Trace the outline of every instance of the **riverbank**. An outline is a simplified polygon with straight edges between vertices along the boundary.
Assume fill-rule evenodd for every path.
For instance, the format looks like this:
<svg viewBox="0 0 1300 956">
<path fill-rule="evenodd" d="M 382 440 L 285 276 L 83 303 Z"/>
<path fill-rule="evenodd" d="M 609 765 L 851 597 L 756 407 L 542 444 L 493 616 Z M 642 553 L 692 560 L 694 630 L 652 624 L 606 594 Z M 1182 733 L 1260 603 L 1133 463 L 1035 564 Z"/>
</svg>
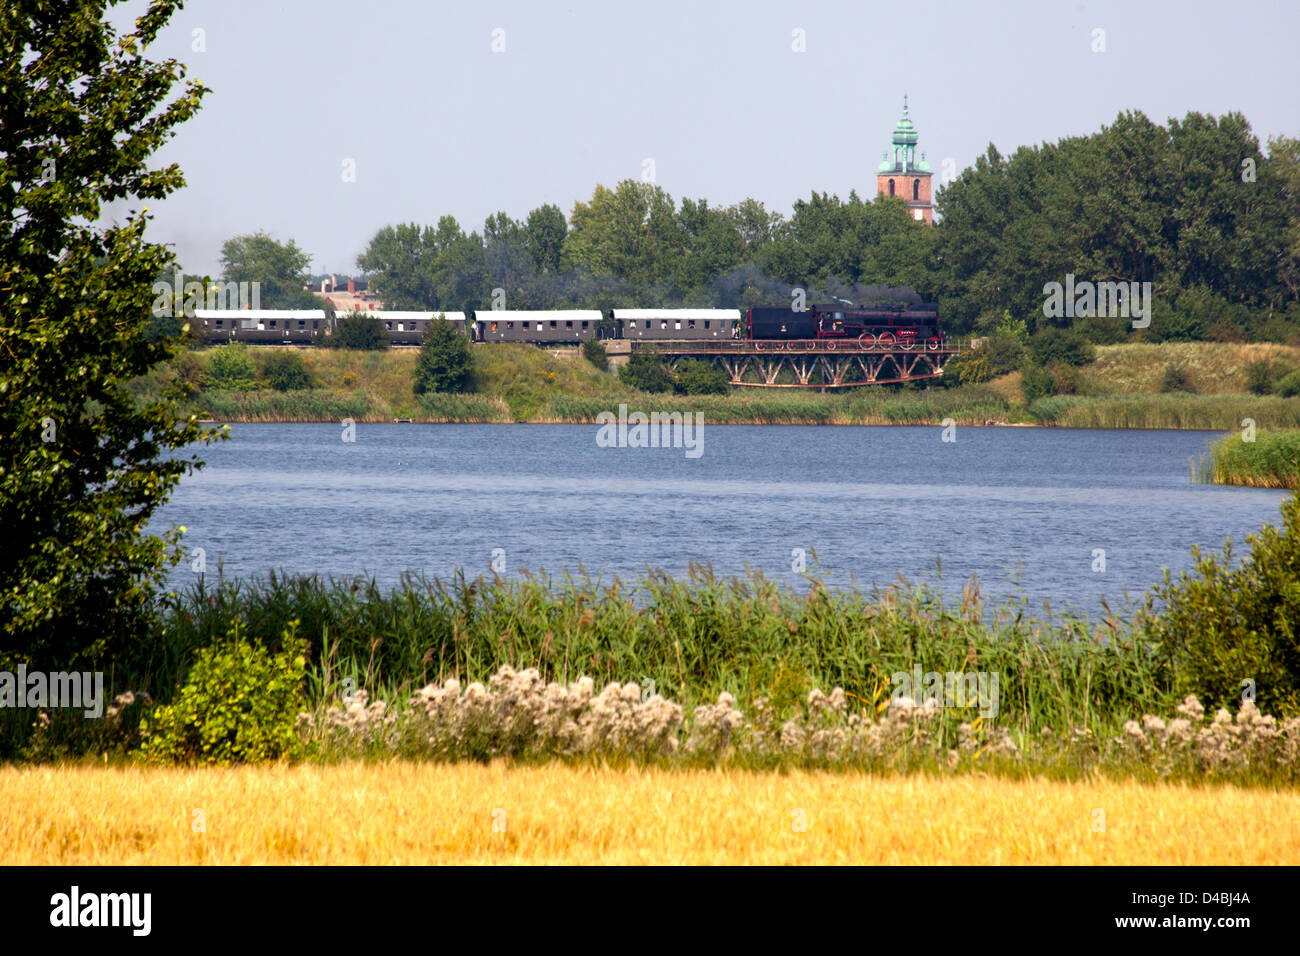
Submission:
<svg viewBox="0 0 1300 956">
<path fill-rule="evenodd" d="M 726 395 L 691 396 L 647 393 L 626 387 L 612 372 L 596 369 L 575 350 L 557 353 L 529 346 L 505 344 L 475 347 L 476 393 L 415 396 L 411 389 L 417 352 L 410 348 L 368 353 L 315 349 L 297 350 L 316 388 L 287 391 L 217 389 L 205 385 L 214 349 L 187 352 L 136 385 L 142 396 L 156 392 L 161 382 L 179 377 L 196 388 L 188 407 L 203 417 L 225 422 L 391 422 L 404 419 L 417 423 L 595 423 L 597 415 L 626 403 L 632 410 L 680 409 L 700 412 L 709 424 L 870 425 L 1031 425 L 1077 428 L 1232 430 L 1248 417 L 1260 428 L 1300 428 L 1300 398 L 1248 393 L 1248 371 L 1253 362 L 1268 361 L 1282 368 L 1300 367 L 1300 349 L 1277 345 L 1209 343 L 1108 345 L 1098 348 L 1098 361 L 1079 372 L 1078 394 L 1056 395 L 1025 405 L 1016 372 L 984 385 L 950 388 L 935 385 L 865 387 L 825 393 L 786 389 L 738 389 Z M 1183 369 L 1188 391 L 1160 392 L 1163 371 L 1171 365 Z M 251 349 L 249 355 L 257 369 L 278 349 Z"/>
</svg>

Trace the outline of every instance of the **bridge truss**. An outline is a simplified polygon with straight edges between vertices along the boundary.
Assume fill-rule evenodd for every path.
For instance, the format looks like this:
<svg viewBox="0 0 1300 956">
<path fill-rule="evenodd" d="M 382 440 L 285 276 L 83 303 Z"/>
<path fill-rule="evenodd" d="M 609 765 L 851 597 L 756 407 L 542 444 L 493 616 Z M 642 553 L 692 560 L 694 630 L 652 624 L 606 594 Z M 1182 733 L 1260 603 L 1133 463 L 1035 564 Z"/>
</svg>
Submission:
<svg viewBox="0 0 1300 956">
<path fill-rule="evenodd" d="M 656 350 L 673 371 L 684 359 L 705 359 L 715 362 L 725 370 L 732 386 L 763 388 L 835 389 L 937 379 L 942 376 L 944 366 L 960 351 L 956 343 L 943 342 L 937 349 L 921 344 L 910 346 L 867 346 L 853 340 L 814 340 L 758 341 L 633 341 L 632 351 Z"/>
</svg>

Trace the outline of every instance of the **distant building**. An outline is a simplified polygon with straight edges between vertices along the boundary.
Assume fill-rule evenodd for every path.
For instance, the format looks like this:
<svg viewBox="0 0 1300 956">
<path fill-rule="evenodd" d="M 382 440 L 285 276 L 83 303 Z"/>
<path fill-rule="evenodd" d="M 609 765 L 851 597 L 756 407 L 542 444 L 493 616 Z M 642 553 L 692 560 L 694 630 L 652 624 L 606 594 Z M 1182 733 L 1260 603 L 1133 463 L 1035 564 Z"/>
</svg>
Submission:
<svg viewBox="0 0 1300 956">
<path fill-rule="evenodd" d="M 336 274 L 321 281 L 319 290 L 312 289 L 313 293 L 334 309 L 335 313 L 339 315 L 354 311 L 375 311 L 383 309 L 383 305 L 378 296 L 369 293 L 366 280 L 347 279 L 346 289 L 339 289 Z"/>
<path fill-rule="evenodd" d="M 922 152 L 918 161 L 916 154 L 918 135 L 914 125 L 908 115 L 908 108 L 905 95 L 902 116 L 892 134 L 893 157 L 887 150 L 884 154 L 884 160 L 878 168 L 878 195 L 896 196 L 905 200 L 913 218 L 933 224 L 933 214 L 931 184 L 931 171 Z"/>
</svg>

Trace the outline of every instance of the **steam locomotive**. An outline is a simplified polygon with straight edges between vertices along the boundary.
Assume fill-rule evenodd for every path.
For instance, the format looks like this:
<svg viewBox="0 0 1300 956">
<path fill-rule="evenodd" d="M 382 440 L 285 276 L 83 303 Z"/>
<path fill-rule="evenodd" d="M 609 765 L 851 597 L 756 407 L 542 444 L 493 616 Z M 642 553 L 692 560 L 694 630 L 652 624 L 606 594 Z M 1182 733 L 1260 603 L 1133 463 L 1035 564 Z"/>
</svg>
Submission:
<svg viewBox="0 0 1300 956">
<path fill-rule="evenodd" d="M 840 341 L 854 342 L 865 348 L 896 348 L 911 349 L 920 345 L 935 351 L 942 346 L 943 336 L 938 324 L 937 303 L 921 303 L 905 307 L 890 309 L 866 309 L 847 307 L 843 304 L 815 305 L 804 311 L 795 312 L 788 308 L 760 307 L 747 310 L 746 338 L 755 342 L 798 340 L 826 340 L 829 347 Z"/>
</svg>

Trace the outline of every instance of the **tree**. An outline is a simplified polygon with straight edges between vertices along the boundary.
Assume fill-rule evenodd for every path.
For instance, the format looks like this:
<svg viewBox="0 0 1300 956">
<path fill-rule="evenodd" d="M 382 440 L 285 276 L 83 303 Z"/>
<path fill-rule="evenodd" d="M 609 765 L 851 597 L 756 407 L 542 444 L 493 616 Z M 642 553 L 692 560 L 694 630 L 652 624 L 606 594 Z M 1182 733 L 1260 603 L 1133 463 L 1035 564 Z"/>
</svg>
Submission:
<svg viewBox="0 0 1300 956">
<path fill-rule="evenodd" d="M 473 360 L 466 336 L 451 323 L 440 317 L 428 324 L 417 363 L 413 389 L 416 395 L 428 392 L 460 392 L 471 391 L 473 387 Z"/>
<path fill-rule="evenodd" d="M 1053 328 L 1046 328 L 1033 337 L 1029 343 L 1029 348 L 1036 362 L 1041 365 L 1063 364 L 1073 366 L 1080 366 L 1095 361 L 1096 352 L 1083 336 L 1073 331 L 1064 331 Z"/>
<path fill-rule="evenodd" d="M 681 362 L 677 369 L 675 386 L 677 393 L 689 395 L 726 394 L 730 388 L 726 374 L 712 363 L 704 360 L 692 359 Z"/>
<path fill-rule="evenodd" d="M 213 349 L 210 354 L 205 382 L 206 386 L 210 389 L 244 391 L 256 388 L 253 365 L 248 353 L 248 346 L 241 342 L 231 342 Z"/>
<path fill-rule="evenodd" d="M 337 349 L 369 351 L 382 350 L 388 347 L 388 334 L 383 322 L 379 319 L 368 316 L 363 312 L 354 311 L 336 320 L 330 337 L 326 340 L 329 347 Z"/>
<path fill-rule="evenodd" d="M 584 358 L 599 370 L 604 371 L 608 364 L 607 351 L 605 345 L 596 338 L 588 338 L 582 342 L 582 351 Z"/>
<path fill-rule="evenodd" d="M 672 374 L 653 350 L 639 350 L 633 352 L 620 375 L 620 380 L 632 388 L 648 392 L 661 392 L 672 391 L 674 384 Z"/>
<path fill-rule="evenodd" d="M 372 238 L 367 248 L 357 259 L 357 264 L 366 274 L 370 289 L 378 295 L 388 309 L 420 311 L 438 307 L 432 280 L 433 267 L 437 252 L 432 229 L 410 223 L 383 227 Z"/>
<path fill-rule="evenodd" d="M 562 211 L 556 205 L 546 204 L 529 213 L 524 227 L 526 234 L 526 245 L 538 273 L 554 273 L 560 270 L 562 249 L 567 233 L 567 225 Z"/>
<path fill-rule="evenodd" d="M 110 654 L 135 650 L 149 625 L 155 594 L 182 529 L 147 535 L 145 526 L 181 478 L 199 464 L 181 450 L 218 436 L 178 410 L 186 385 L 172 385 L 157 399 L 140 402 L 125 387 L 167 357 L 170 346 L 146 333 L 155 279 L 175 264 L 166 247 L 145 241 L 148 206 L 127 207 L 116 224 L 104 224 L 105 205 L 162 199 L 185 182 L 176 164 L 150 169 L 148 159 L 198 109 L 206 88 L 193 81 L 171 96 L 186 72 L 178 60 L 148 60 L 145 54 L 180 3 L 154 0 L 130 33 L 119 35 L 104 18 L 104 0 L 51 4 L 19 1 L 0 6 L 0 353 L 0 523 L 6 541 L 0 551 L 0 664 L 7 669 L 19 660 L 43 669 L 103 664 Z"/>
<path fill-rule="evenodd" d="M 313 379 L 300 354 L 292 349 L 276 350 L 267 357 L 263 374 L 268 386 L 277 391 L 305 390 L 313 387 Z"/>
<path fill-rule="evenodd" d="M 223 279 L 227 282 L 258 283 L 260 304 L 264 308 L 292 309 L 297 308 L 317 308 L 320 301 L 305 288 L 309 279 L 308 272 L 311 256 L 297 247 L 292 239 L 282 244 L 264 232 L 258 233 L 233 237 L 224 243 L 222 249 Z"/>
</svg>

